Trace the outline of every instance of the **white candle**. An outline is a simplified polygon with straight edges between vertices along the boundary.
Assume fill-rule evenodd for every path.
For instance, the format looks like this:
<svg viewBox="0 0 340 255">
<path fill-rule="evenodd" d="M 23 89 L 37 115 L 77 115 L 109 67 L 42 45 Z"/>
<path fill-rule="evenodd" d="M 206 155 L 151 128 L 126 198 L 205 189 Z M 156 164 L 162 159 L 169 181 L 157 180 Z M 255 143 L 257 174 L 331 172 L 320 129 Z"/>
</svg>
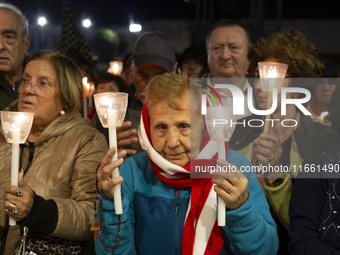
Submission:
<svg viewBox="0 0 340 255">
<path fill-rule="evenodd" d="M 267 109 L 270 109 L 272 102 L 272 98 L 273 96 L 272 91 L 274 87 L 275 83 L 275 78 L 277 78 L 278 74 L 277 75 L 276 67 L 273 67 L 268 70 L 267 78 L 269 78 L 269 90 L 267 98 Z M 265 120 L 263 133 L 268 133 L 269 129 L 269 121 L 266 120 L 269 119 L 270 119 L 270 114 L 268 115 L 266 115 Z"/>
<path fill-rule="evenodd" d="M 20 132 L 20 127 L 16 127 L 15 125 L 12 130 L 12 142 L 13 140 L 12 147 L 12 154 L 11 173 L 11 185 L 13 185 L 17 186 L 18 184 L 19 161 L 19 152 Z M 9 218 L 9 225 L 11 226 L 15 226 L 17 221 L 12 218 Z"/>
<path fill-rule="evenodd" d="M 276 67 L 273 67 L 268 70 L 267 78 L 277 78 L 277 74 Z"/>
<path fill-rule="evenodd" d="M 226 160 L 224 159 L 226 159 L 225 156 L 226 152 L 225 154 L 225 147 L 224 138 L 221 138 L 221 139 L 217 141 L 218 151 L 218 159 Z"/>
<path fill-rule="evenodd" d="M 318 122 L 322 124 L 324 123 L 324 117 L 328 115 L 328 114 L 327 110 L 326 112 L 322 112 L 318 118 Z"/>
<path fill-rule="evenodd" d="M 89 96 L 89 92 L 90 86 L 87 82 L 88 78 L 86 77 L 85 76 L 82 80 L 83 84 L 83 112 L 84 118 L 87 118 L 87 97 Z"/>
<path fill-rule="evenodd" d="M 219 196 L 218 197 L 218 226 L 225 226 L 226 214 L 226 205 L 224 200 Z M 225 148 L 224 137 L 220 137 L 222 138 L 217 141 L 218 151 L 218 158 L 221 159 L 225 160 Z"/>
<path fill-rule="evenodd" d="M 110 109 L 108 109 L 107 112 L 108 116 L 109 136 L 109 144 L 110 148 L 114 147 L 117 149 L 116 125 L 116 110 Z M 113 194 L 115 206 L 115 213 L 118 214 L 122 214 L 122 210 L 121 191 L 121 184 L 117 185 L 113 188 Z M 113 170 L 112 177 L 114 178 L 120 176 L 118 166 L 117 168 Z M 113 157 L 112 162 L 118 159 L 118 150 Z"/>
<path fill-rule="evenodd" d="M 269 125 L 270 121 L 266 121 L 271 118 L 270 117 L 271 115 L 269 114 L 267 115 L 266 115 L 265 119 L 263 132 L 266 133 L 268 133 L 269 129 Z M 271 91 L 268 92 L 267 103 L 267 109 L 270 109 L 271 105 L 272 107 L 273 96 L 273 92 Z"/>
</svg>

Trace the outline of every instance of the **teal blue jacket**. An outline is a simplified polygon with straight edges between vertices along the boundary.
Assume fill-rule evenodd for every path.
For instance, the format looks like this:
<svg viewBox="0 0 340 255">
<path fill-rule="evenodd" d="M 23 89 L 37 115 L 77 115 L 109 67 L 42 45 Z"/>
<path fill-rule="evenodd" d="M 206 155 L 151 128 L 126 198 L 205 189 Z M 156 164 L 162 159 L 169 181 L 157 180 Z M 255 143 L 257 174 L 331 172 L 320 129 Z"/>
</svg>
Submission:
<svg viewBox="0 0 340 255">
<path fill-rule="evenodd" d="M 120 168 L 121 175 L 124 179 L 122 184 L 123 210 L 121 217 L 121 228 L 119 245 L 114 253 L 107 252 L 103 247 L 99 232 L 99 240 L 95 241 L 96 254 L 144 254 L 148 255 L 159 254 L 164 255 L 181 254 L 183 226 L 190 197 L 191 188 L 184 188 L 176 189 L 165 185 L 157 178 L 152 169 L 146 151 L 129 158 Z M 226 212 L 226 226 L 222 228 L 224 244 L 220 254 L 254 254 L 259 255 L 276 254 L 278 247 L 278 240 L 276 226 L 271 216 L 265 196 L 254 174 L 245 174 L 249 179 L 248 189 L 249 195 L 247 200 L 242 206 L 235 210 Z M 111 249 L 116 245 L 118 230 L 118 217 L 114 212 L 114 202 L 101 193 L 104 241 L 106 246 Z M 249 161 L 240 153 L 230 149 L 228 153 L 227 161 L 235 165 L 240 169 L 241 166 L 250 165 Z"/>
</svg>

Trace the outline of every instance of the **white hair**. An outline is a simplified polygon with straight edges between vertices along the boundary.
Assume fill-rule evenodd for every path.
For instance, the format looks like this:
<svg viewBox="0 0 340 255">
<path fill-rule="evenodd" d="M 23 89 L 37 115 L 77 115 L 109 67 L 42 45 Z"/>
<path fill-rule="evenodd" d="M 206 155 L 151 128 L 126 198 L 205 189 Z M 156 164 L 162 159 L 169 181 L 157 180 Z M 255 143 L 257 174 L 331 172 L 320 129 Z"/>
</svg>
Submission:
<svg viewBox="0 0 340 255">
<path fill-rule="evenodd" d="M 22 33 L 22 36 L 23 40 L 29 35 L 28 22 L 28 21 L 25 16 L 20 10 L 20 9 L 13 5 L 8 3 L 0 3 L 0 9 L 7 9 L 12 11 L 16 13 L 19 19 L 21 24 L 20 25 Z"/>
</svg>

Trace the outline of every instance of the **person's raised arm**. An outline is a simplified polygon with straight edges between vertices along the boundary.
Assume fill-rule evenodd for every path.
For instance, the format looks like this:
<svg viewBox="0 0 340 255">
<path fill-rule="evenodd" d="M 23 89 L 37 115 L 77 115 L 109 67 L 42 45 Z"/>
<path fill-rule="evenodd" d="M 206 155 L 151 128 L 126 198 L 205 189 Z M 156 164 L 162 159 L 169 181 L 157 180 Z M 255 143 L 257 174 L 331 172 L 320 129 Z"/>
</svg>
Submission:
<svg viewBox="0 0 340 255">
<path fill-rule="evenodd" d="M 99 236 L 99 240 L 95 240 L 95 248 L 97 254 L 136 254 L 134 243 L 134 230 L 130 222 L 129 201 L 122 192 L 122 200 L 123 212 L 120 216 L 115 214 L 115 208 L 113 198 L 113 193 L 112 191 L 113 187 L 123 182 L 123 178 L 121 176 L 112 178 L 112 171 L 117 167 L 121 166 L 124 161 L 123 158 L 126 154 L 126 151 L 119 151 L 118 160 L 111 163 L 112 158 L 116 152 L 116 148 L 111 148 L 104 157 L 98 170 L 97 177 L 102 189 L 100 200 L 97 211 L 97 216 L 99 219 L 99 226 L 102 226 Z"/>
<path fill-rule="evenodd" d="M 229 158 L 236 159 L 235 164 L 222 160 L 216 160 L 220 166 L 232 169 L 237 169 L 230 173 L 224 173 L 220 176 L 224 179 L 214 179 L 214 183 L 218 184 L 219 188 L 218 193 L 225 201 L 227 206 L 226 219 L 226 226 L 222 228 L 229 239 L 231 243 L 230 247 L 235 254 L 276 254 L 278 247 L 278 237 L 275 223 L 270 214 L 269 207 L 262 189 L 254 173 L 242 173 L 239 169 L 251 169 L 251 164 L 243 155 L 236 151 L 229 150 L 228 155 L 235 154 Z M 222 195 L 223 192 L 227 194 Z"/>
</svg>

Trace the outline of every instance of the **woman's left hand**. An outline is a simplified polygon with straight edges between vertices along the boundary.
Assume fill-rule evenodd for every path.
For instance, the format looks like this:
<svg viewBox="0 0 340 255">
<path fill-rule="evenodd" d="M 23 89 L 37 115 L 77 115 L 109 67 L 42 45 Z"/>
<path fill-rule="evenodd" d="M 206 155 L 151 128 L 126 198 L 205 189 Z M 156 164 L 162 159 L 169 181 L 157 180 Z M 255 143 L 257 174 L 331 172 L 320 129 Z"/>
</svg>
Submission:
<svg viewBox="0 0 340 255">
<path fill-rule="evenodd" d="M 217 160 L 217 162 L 222 168 L 228 171 L 216 172 L 213 173 L 213 174 L 222 178 L 213 178 L 212 182 L 217 185 L 213 188 L 219 196 L 225 201 L 226 207 L 230 210 L 235 210 L 244 204 L 248 198 L 248 180 L 238 168 L 234 165 L 224 160 Z"/>
<path fill-rule="evenodd" d="M 22 170 L 19 174 L 19 183 L 18 181 L 19 186 L 20 187 L 13 185 L 9 185 L 5 187 L 4 192 L 5 190 L 4 197 L 4 205 L 6 213 L 7 214 L 11 217 L 17 221 L 20 221 L 24 219 L 28 214 L 33 204 L 34 200 L 34 193 L 32 189 L 23 181 L 23 174 Z M 8 210 L 15 205 L 17 210 L 17 213 Z M 22 195 L 20 196 L 16 195 L 16 191 L 20 188 Z"/>
<path fill-rule="evenodd" d="M 123 150 L 125 150 L 127 155 L 134 155 L 138 152 L 136 150 L 132 149 L 127 149 L 123 147 L 125 147 L 138 142 L 138 138 L 134 135 L 138 134 L 136 129 L 131 129 L 124 131 L 125 129 L 130 127 L 133 124 L 129 121 L 124 121 L 121 127 L 117 128 L 117 144 L 118 150 L 119 152 Z"/>
</svg>

